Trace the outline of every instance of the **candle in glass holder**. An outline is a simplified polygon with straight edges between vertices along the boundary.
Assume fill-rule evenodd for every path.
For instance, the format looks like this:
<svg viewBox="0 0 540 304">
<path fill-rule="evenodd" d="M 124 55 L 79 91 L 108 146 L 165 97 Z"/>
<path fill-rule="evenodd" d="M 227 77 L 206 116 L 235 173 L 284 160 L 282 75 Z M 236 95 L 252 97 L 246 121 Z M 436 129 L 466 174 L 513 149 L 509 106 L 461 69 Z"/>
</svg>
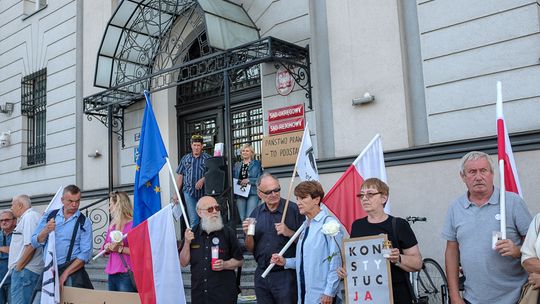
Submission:
<svg viewBox="0 0 540 304">
<path fill-rule="evenodd" d="M 390 258 L 391 251 L 392 247 L 392 242 L 388 240 L 387 240 L 383 242 L 383 246 L 382 253 L 384 258 Z"/>
</svg>

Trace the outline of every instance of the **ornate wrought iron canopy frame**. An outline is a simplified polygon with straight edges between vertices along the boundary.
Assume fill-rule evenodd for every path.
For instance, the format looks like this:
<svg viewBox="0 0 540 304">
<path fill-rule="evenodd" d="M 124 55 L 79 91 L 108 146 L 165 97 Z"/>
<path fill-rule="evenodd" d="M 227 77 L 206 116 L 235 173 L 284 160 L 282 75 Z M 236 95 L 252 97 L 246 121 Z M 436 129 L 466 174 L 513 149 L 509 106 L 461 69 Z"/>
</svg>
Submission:
<svg viewBox="0 0 540 304">
<path fill-rule="evenodd" d="M 84 112 L 90 121 L 94 116 L 108 127 L 108 115 L 113 114 L 113 131 L 118 137 L 124 148 L 124 110 L 131 105 L 144 98 L 142 93 L 145 89 L 154 92 L 177 86 L 213 75 L 226 72 L 232 72 L 239 69 L 245 69 L 251 66 L 263 63 L 273 63 L 277 66 L 282 66 L 289 71 L 299 86 L 305 91 L 305 95 L 308 100 L 308 108 L 312 108 L 311 80 L 310 73 L 309 49 L 272 37 L 266 37 L 247 44 L 223 51 L 218 52 L 150 74 L 141 78 L 126 82 L 99 93 L 87 97 L 83 99 Z M 231 85 L 231 81 L 226 81 L 227 85 Z"/>
</svg>

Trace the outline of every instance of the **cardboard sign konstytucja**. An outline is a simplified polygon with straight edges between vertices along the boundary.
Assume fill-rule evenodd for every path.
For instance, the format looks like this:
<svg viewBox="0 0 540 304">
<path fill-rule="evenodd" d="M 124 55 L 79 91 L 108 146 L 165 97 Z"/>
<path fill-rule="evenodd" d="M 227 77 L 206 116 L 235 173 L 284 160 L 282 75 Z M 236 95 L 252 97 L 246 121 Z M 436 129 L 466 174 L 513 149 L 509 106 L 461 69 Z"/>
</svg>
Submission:
<svg viewBox="0 0 540 304">
<path fill-rule="evenodd" d="M 61 301 L 62 304 L 120 304 L 118 303 L 141 304 L 140 299 L 138 293 L 118 292 L 107 291 L 101 290 L 95 290 L 78 288 L 70 287 L 64 287 L 62 294 Z"/>
<path fill-rule="evenodd" d="M 381 235 L 353 238 L 347 240 L 343 240 L 343 258 L 347 276 L 345 279 L 345 289 L 346 303 L 393 303 L 390 264 L 388 260 L 384 258 L 382 252 L 383 242 L 387 240 L 387 235 L 381 233 Z"/>
</svg>

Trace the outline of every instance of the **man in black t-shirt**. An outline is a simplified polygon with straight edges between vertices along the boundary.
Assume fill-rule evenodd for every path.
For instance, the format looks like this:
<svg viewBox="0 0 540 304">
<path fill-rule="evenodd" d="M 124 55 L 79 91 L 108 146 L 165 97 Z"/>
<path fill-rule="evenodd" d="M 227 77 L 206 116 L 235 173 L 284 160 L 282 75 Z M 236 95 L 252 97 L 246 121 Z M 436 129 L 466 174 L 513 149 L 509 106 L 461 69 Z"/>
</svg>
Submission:
<svg viewBox="0 0 540 304">
<path fill-rule="evenodd" d="M 187 229 L 185 233 L 185 237 L 180 254 L 180 262 L 183 267 L 191 264 L 191 302 L 196 303 L 202 303 L 206 304 L 215 303 L 232 304 L 237 303 L 237 290 L 235 270 L 243 265 L 243 258 L 242 251 L 234 230 L 227 226 L 223 225 L 219 206 L 214 197 L 204 196 L 197 203 L 197 213 L 201 219 L 200 223 L 193 227 L 193 230 Z M 217 257 L 213 257 L 213 250 Z"/>
</svg>

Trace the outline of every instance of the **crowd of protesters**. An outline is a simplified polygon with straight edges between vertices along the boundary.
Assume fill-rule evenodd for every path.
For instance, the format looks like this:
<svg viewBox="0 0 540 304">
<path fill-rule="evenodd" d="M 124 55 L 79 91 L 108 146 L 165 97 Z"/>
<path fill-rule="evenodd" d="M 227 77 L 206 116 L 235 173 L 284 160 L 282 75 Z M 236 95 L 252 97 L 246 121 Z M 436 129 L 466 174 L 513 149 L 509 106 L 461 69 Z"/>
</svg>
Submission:
<svg viewBox="0 0 540 304">
<path fill-rule="evenodd" d="M 320 183 L 315 181 L 300 182 L 293 191 L 297 202 L 288 204 L 281 196 L 281 187 L 276 177 L 261 170 L 260 163 L 253 160 L 253 149 L 248 144 L 242 148 L 242 161 L 235 166 L 235 174 L 242 186 L 251 185 L 252 190 L 238 198 L 245 240 L 243 247 L 233 229 L 223 223 L 218 202 L 214 197 L 202 195 L 205 153 L 200 150 L 200 138 L 192 138 L 193 153 L 182 161 L 177 171 L 184 196 L 188 195 L 188 215 L 192 228 L 185 231 L 183 241 L 179 243 L 179 258 L 182 266 L 191 265 L 191 303 L 237 303 L 237 291 L 235 270 L 243 265 L 243 250 L 251 252 L 257 264 L 254 277 L 254 284 L 257 303 L 341 303 L 341 280 L 347 276 L 340 252 L 341 241 L 346 235 L 342 226 L 332 237 L 323 232 L 323 225 L 336 220 L 321 203 L 325 193 Z M 496 231 L 500 230 L 499 190 L 493 185 L 494 167 L 489 154 L 473 151 L 461 158 L 460 176 L 467 190 L 450 205 L 442 229 L 442 238 L 446 240 L 445 265 L 451 303 L 517 303 L 523 285 L 528 282 L 534 290 L 540 287 L 540 213 L 533 219 L 524 201 L 514 193 L 506 192 L 506 239 L 494 239 Z M 91 222 L 79 210 L 81 191 L 76 185 L 64 187 L 61 199 L 63 208 L 41 215 L 32 208 L 30 196 L 20 195 L 13 198 L 11 209 L 0 212 L 1 241 L 0 248 L 0 275 L 7 278 L 0 288 L 0 303 L 38 303 L 44 264 L 44 250 L 51 232 L 55 232 L 56 252 L 60 285 L 93 288 L 84 266 L 91 260 L 93 242 Z M 365 179 L 358 192 L 359 203 L 368 216 L 356 220 L 349 229 L 351 238 L 386 234 L 392 246 L 389 256 L 394 303 L 414 303 L 408 274 L 422 268 L 421 245 L 406 220 L 385 213 L 384 207 L 390 195 L 389 186 L 379 178 Z M 137 292 L 137 288 L 131 271 L 130 248 L 125 236 L 133 227 L 133 206 L 126 192 L 113 192 L 109 198 L 111 221 L 102 249 L 109 256 L 105 271 L 108 275 L 109 291 Z M 300 228 L 302 230 L 297 241 L 281 254 L 277 254 Z M 463 293 L 458 286 L 460 265 L 466 278 Z M 265 277 L 260 276 L 270 264 L 276 264 Z"/>
</svg>

